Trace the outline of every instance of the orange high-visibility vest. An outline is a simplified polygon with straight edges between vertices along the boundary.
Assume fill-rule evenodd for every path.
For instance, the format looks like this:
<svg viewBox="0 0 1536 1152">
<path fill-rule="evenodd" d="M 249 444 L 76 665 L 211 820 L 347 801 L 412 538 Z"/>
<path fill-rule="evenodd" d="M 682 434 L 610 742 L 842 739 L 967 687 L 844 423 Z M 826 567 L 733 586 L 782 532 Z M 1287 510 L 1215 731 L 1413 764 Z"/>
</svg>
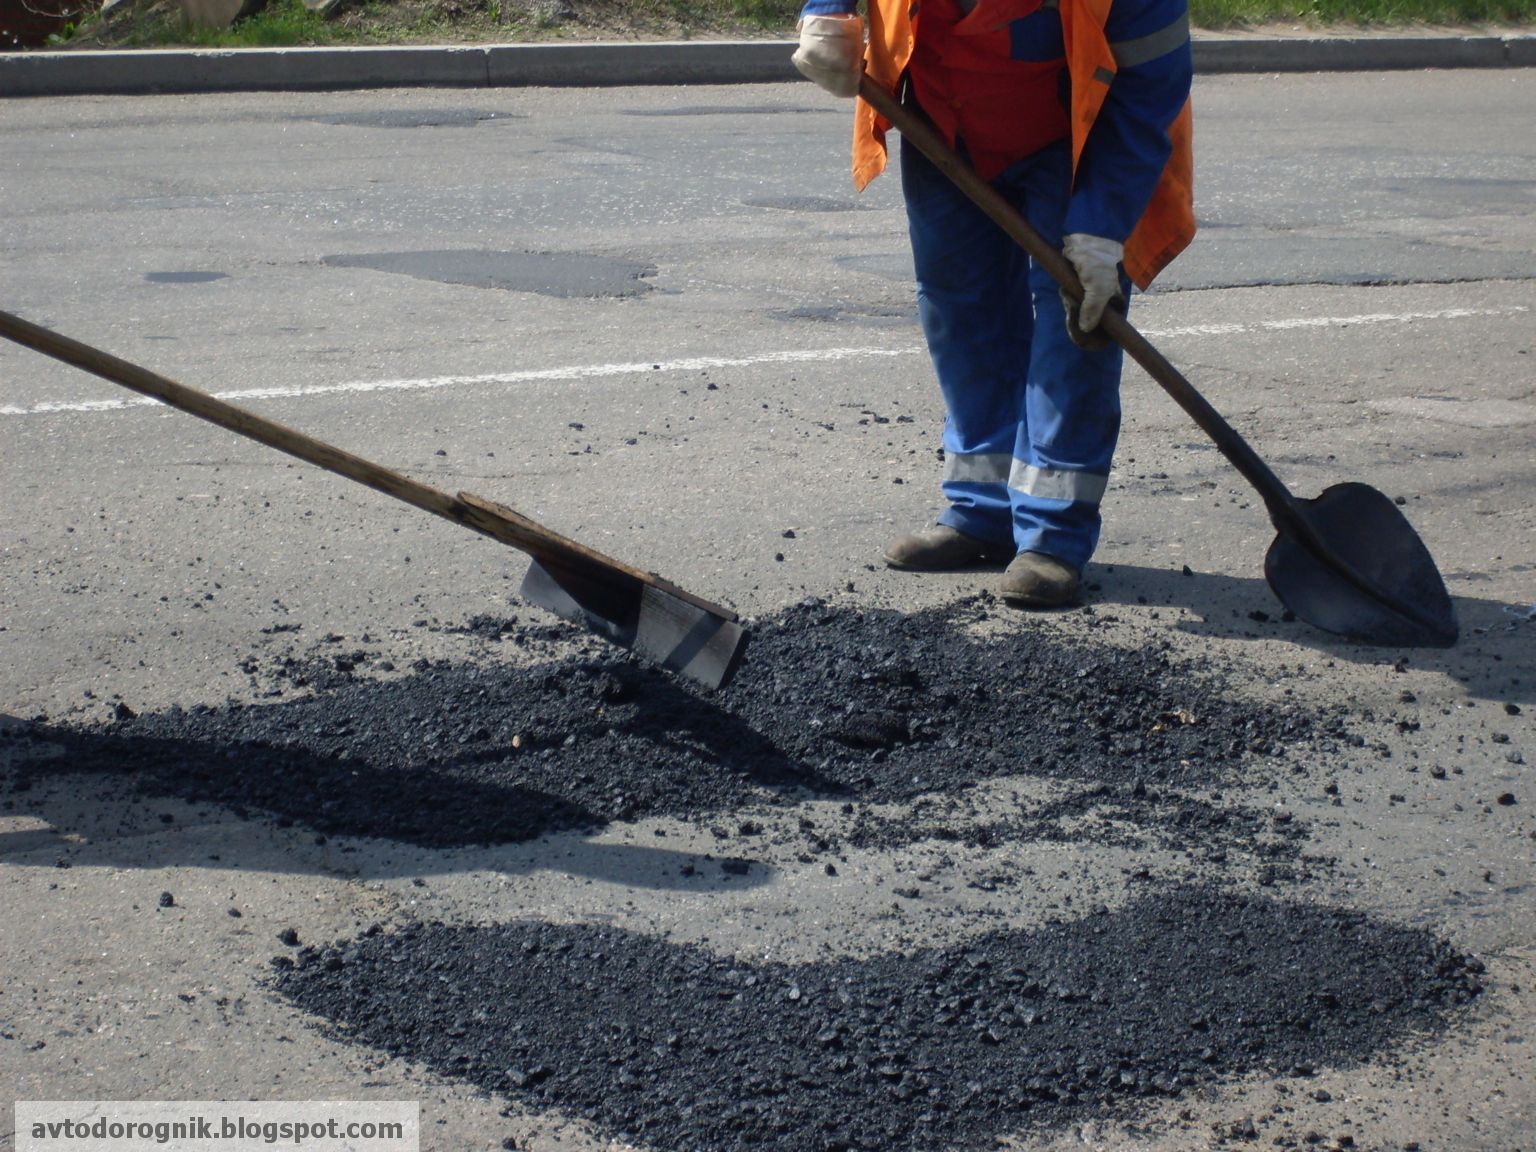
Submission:
<svg viewBox="0 0 1536 1152">
<path fill-rule="evenodd" d="M 1132 281 L 1143 290 L 1190 243 L 1196 231 L 1193 207 L 1192 115 L 1188 100 L 1169 130 L 1173 151 L 1148 206 L 1125 246 L 1124 266 Z M 1112 0 L 1060 0 L 1060 14 L 1072 95 L 1070 112 L 1073 172 L 1118 68 L 1104 30 Z M 869 37 L 865 64 L 871 78 L 894 94 L 913 52 L 914 30 L 913 16 L 920 0 L 868 0 Z M 854 183 L 861 191 L 886 168 L 887 159 L 886 133 L 891 126 L 862 100 L 856 102 L 852 166 Z M 997 20 L 1005 19 L 1010 0 L 980 0 L 978 7 L 997 5 Z"/>
</svg>

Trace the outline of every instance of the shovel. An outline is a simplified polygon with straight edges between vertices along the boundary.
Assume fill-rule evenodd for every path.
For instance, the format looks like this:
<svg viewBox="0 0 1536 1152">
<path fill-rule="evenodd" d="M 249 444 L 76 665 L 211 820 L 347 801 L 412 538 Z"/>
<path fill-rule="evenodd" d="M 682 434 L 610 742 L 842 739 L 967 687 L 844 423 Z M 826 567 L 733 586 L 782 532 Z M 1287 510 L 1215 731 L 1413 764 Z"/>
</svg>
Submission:
<svg viewBox="0 0 1536 1152">
<path fill-rule="evenodd" d="M 651 573 L 642 572 L 553 532 L 507 507 L 464 491 L 454 496 L 5 312 L 0 312 L 0 335 L 65 362 L 493 538 L 534 557 L 520 593 L 526 599 L 712 689 L 726 685 L 738 667 L 748 636 L 734 612 L 691 594 Z"/>
<path fill-rule="evenodd" d="M 1110 309 L 1105 312 L 1099 328 L 1152 376 L 1202 429 L 1263 499 L 1277 534 L 1265 558 L 1265 575 L 1275 595 L 1295 616 L 1323 630 L 1362 643 L 1387 646 L 1450 647 L 1459 636 L 1453 605 L 1430 553 L 1394 502 L 1373 487 L 1353 482 L 1334 485 L 1312 500 L 1296 499 L 1254 451 L 1189 382 L 1121 315 Z M 904 107 L 866 74 L 860 82 L 859 96 L 922 152 L 1061 285 L 1071 298 L 1081 301 L 1082 290 L 1073 266 L 1029 225 L 1022 215 L 960 158 L 922 117 Z"/>
</svg>

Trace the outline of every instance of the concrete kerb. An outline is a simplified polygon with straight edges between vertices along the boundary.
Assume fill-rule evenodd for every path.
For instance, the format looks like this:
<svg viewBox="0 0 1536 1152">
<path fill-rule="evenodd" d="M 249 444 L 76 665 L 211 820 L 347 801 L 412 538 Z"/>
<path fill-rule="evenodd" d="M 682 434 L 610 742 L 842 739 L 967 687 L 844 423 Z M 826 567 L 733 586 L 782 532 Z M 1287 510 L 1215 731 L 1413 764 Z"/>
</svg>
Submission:
<svg viewBox="0 0 1536 1152">
<path fill-rule="evenodd" d="M 771 82 L 799 79 L 789 60 L 794 44 L 784 41 L 720 41 L 466 46 L 42 52 L 0 54 L 0 96 L 40 96 L 278 90 L 326 90 L 403 87 L 599 86 Z"/>
<path fill-rule="evenodd" d="M 487 86 L 488 74 L 485 52 L 480 48 L 387 47 L 342 51 L 320 48 L 213 50 L 152 50 L 109 52 L 21 53 L 0 56 L 0 95 L 42 95 L 174 93 L 405 86 Z"/>
<path fill-rule="evenodd" d="M 34 96 L 409 87 L 610 86 L 775 82 L 799 79 L 789 62 L 791 41 L 765 40 L 467 46 L 30 52 L 0 54 L 0 96 Z M 1196 39 L 1195 70 L 1205 73 L 1536 67 L 1536 36 L 1384 36 L 1358 37 Z"/>
<path fill-rule="evenodd" d="M 1194 44 L 1196 71 L 1208 73 L 1226 73 L 1494 68 L 1515 66 L 1513 47 L 1536 43 L 1536 37 L 1456 36 L 1406 36 L 1361 38 L 1205 39 Z"/>
</svg>

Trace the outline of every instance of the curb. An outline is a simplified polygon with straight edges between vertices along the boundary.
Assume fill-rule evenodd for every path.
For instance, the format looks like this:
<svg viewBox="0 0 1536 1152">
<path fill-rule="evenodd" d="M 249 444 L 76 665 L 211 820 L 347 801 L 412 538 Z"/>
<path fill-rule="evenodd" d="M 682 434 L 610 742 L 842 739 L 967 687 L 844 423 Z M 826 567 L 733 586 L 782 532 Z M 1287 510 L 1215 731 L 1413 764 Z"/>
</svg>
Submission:
<svg viewBox="0 0 1536 1152">
<path fill-rule="evenodd" d="M 796 44 L 787 40 L 334 48 L 96 51 L 0 53 L 0 97 L 428 87 L 577 87 L 755 83 L 800 80 L 788 59 Z M 1199 74 L 1536 67 L 1535 36 L 1195 39 L 1195 70 Z"/>
<path fill-rule="evenodd" d="M 1519 67 L 1536 63 L 1536 36 L 1387 36 L 1363 38 L 1236 39 L 1196 39 L 1194 46 L 1196 72 L 1215 73 L 1373 71 Z"/>
</svg>

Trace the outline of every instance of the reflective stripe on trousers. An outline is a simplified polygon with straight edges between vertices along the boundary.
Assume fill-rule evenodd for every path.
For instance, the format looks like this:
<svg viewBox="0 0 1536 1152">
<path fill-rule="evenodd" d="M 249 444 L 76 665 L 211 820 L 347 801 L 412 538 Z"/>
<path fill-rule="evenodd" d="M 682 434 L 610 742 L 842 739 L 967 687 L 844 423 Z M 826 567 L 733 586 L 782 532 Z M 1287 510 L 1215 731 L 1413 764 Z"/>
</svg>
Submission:
<svg viewBox="0 0 1536 1152">
<path fill-rule="evenodd" d="M 1120 425 L 1119 382 L 1122 356 L 1118 346 L 1088 353 L 1070 342 L 1057 284 L 916 149 L 902 141 L 900 162 L 917 278 L 919 312 L 946 407 L 944 492 L 949 504 L 938 520 L 973 536 L 1020 551 L 1042 551 L 1081 568 L 1095 549 L 1101 527 L 1099 510 Z M 1070 188 L 1070 155 L 1065 141 L 1017 163 L 994 182 L 1046 241 L 1059 248 Z"/>
</svg>

